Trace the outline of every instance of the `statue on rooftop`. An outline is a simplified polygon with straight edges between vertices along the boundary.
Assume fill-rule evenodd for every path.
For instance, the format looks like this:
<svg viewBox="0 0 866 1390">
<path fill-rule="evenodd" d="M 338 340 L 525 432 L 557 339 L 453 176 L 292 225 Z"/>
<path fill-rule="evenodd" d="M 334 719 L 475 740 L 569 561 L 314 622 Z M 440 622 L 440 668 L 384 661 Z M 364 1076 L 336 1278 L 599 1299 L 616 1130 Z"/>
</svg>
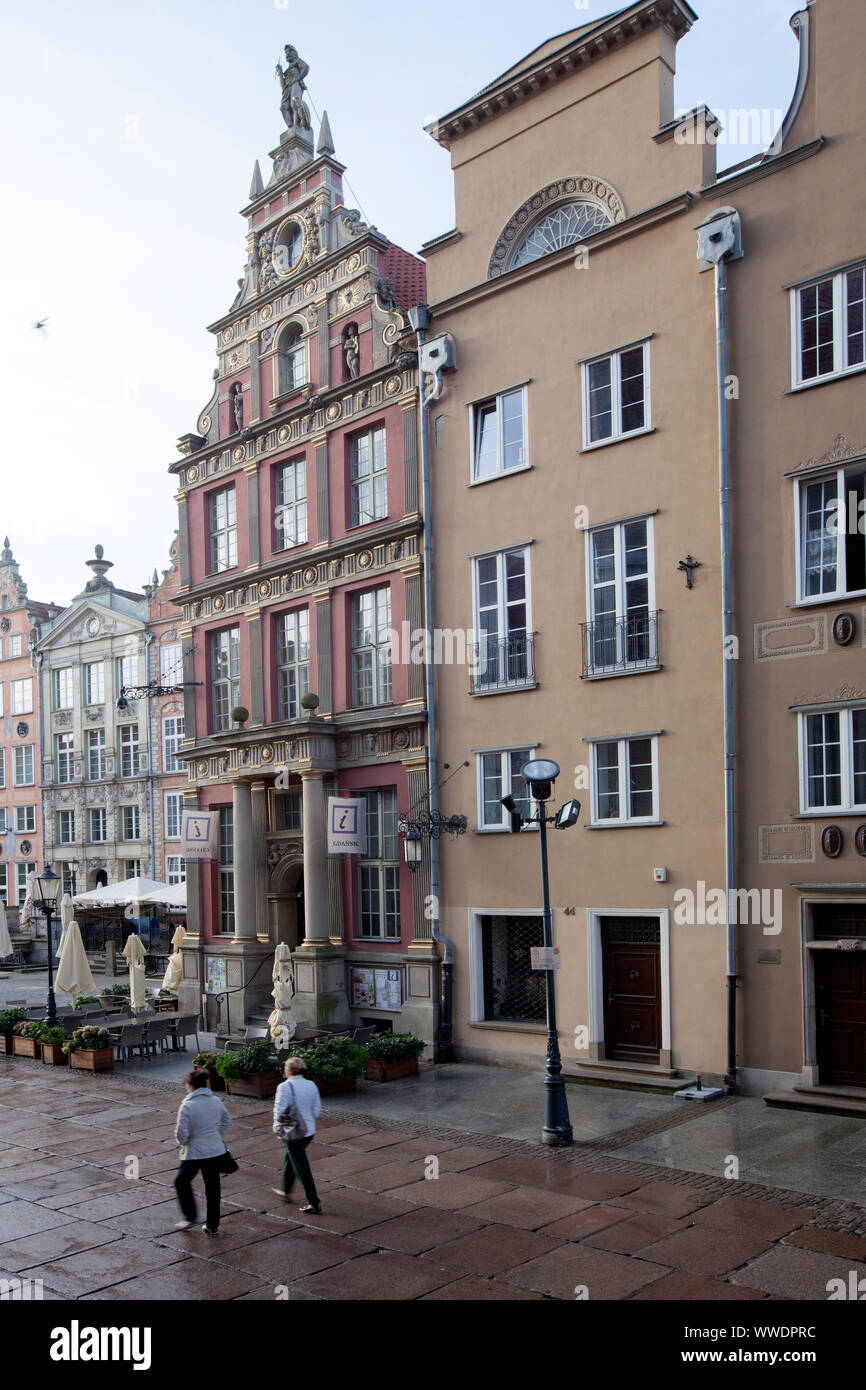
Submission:
<svg viewBox="0 0 866 1390">
<path fill-rule="evenodd" d="M 278 62 L 275 72 L 281 82 L 282 94 L 280 109 L 287 127 L 294 134 L 300 129 L 311 130 L 310 112 L 304 100 L 305 86 L 305 79 L 309 72 L 309 66 L 299 55 L 293 46 L 287 45 L 285 49 L 286 67 L 284 71 Z"/>
</svg>

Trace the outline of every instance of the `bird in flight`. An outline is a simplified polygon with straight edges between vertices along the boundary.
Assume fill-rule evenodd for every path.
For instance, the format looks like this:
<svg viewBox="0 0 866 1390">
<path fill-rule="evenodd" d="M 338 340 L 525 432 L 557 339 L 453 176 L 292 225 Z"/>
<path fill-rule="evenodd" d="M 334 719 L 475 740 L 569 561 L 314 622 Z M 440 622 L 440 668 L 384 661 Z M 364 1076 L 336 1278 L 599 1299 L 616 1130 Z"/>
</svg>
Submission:
<svg viewBox="0 0 866 1390">
<path fill-rule="evenodd" d="M 41 331 L 46 332 L 45 327 L 46 324 L 49 320 L 48 316 L 33 324 L 33 328 Z"/>
</svg>

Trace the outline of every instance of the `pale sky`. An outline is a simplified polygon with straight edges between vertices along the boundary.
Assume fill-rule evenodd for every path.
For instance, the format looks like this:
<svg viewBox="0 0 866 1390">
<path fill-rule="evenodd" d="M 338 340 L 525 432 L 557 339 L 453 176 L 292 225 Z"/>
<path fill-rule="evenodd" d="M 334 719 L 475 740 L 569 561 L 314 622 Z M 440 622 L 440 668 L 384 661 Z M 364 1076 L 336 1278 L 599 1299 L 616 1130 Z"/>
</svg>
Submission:
<svg viewBox="0 0 866 1390">
<path fill-rule="evenodd" d="M 310 64 L 309 95 L 317 111 L 328 109 L 338 154 L 354 192 L 345 196 L 392 240 L 413 251 L 454 224 L 449 157 L 421 128 L 466 99 L 543 41 L 618 8 L 608 0 L 440 0 L 434 5 L 358 0 L 142 0 L 135 5 L 106 0 L 44 0 L 27 8 L 4 0 L 0 6 L 0 265 L 3 313 L 0 355 L 4 425 L 0 537 L 8 533 L 31 597 L 64 603 L 83 588 L 94 544 L 103 543 L 119 588 L 138 589 L 155 567 L 164 568 L 177 517 L 168 465 L 210 395 L 215 343 L 205 327 L 229 309 L 243 267 L 245 226 L 237 211 L 246 203 L 254 160 L 259 157 L 266 180 L 282 126 L 274 67 L 287 42 Z M 678 48 L 677 111 L 705 102 L 721 117 L 737 108 L 787 110 L 796 77 L 797 43 L 788 26 L 794 0 L 694 0 L 700 19 Z M 738 146 L 718 151 L 721 167 L 748 157 L 758 147 Z M 32 326 L 48 315 L 44 333 Z"/>
</svg>

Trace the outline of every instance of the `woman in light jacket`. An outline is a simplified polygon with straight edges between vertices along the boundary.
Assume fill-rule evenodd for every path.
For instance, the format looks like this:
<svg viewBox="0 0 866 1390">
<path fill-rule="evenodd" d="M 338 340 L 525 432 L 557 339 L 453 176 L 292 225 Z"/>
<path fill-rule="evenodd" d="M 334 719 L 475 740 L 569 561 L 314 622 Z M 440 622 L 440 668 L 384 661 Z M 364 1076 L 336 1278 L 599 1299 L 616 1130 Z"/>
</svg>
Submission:
<svg viewBox="0 0 866 1390">
<path fill-rule="evenodd" d="M 273 1188 L 274 1192 L 288 1200 L 296 1179 L 300 1181 L 305 1193 L 307 1204 L 300 1209 L 303 1213 L 320 1215 L 322 1210 L 306 1151 L 315 1134 L 315 1122 L 321 1113 L 321 1099 L 317 1085 L 303 1076 L 306 1066 L 303 1060 L 297 1057 L 290 1057 L 285 1064 L 285 1080 L 276 1090 L 273 1115 L 275 1133 L 282 1132 L 281 1117 L 294 1105 L 306 1126 L 306 1137 L 285 1142 L 282 1189 Z"/>
<path fill-rule="evenodd" d="M 181 1148 L 181 1162 L 174 1183 L 184 1220 L 175 1223 L 178 1229 L 189 1229 L 197 1222 L 196 1205 L 191 1182 L 201 1168 L 206 1194 L 206 1224 L 201 1228 L 207 1235 L 218 1235 L 221 1191 L 219 1159 L 227 1150 L 221 1136 L 231 1125 L 231 1118 L 221 1100 L 209 1089 L 207 1072 L 194 1070 L 185 1077 L 187 1094 L 178 1111 L 174 1140 Z"/>
</svg>

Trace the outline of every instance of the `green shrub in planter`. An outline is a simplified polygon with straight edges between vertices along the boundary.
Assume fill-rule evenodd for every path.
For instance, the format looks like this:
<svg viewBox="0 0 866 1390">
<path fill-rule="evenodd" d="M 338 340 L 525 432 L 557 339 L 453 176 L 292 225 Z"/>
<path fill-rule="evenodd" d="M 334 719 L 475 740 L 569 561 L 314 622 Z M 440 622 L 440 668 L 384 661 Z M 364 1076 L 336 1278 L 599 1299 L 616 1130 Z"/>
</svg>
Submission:
<svg viewBox="0 0 866 1390">
<path fill-rule="evenodd" d="M 62 1044 L 65 1039 L 65 1031 L 63 1025 L 57 1024 L 41 1023 L 37 1025 L 39 1032 L 35 1035 L 40 1043 L 48 1045 L 55 1045 Z"/>
<path fill-rule="evenodd" d="M 378 1061 L 394 1061 L 420 1057 L 427 1044 L 421 1039 L 410 1033 L 377 1033 L 372 1036 L 367 1045 L 370 1059 Z"/>
<path fill-rule="evenodd" d="M 24 1021 L 15 1024 L 12 1031 L 14 1035 L 40 1041 L 40 1034 L 43 1024 L 38 1021 L 34 1021 L 28 1022 Z"/>
<path fill-rule="evenodd" d="M 64 1050 L 67 1054 L 79 1050 L 98 1051 L 113 1047 L 113 1037 L 104 1027 L 90 1026 L 76 1030 L 71 1037 L 64 1044 Z"/>
<path fill-rule="evenodd" d="M 117 984 L 109 987 L 102 990 L 100 999 L 91 999 L 90 1002 L 100 1002 L 106 998 L 125 999 L 129 996 L 129 984 Z"/>
<path fill-rule="evenodd" d="M 218 1074 L 225 1080 L 231 1081 L 238 1078 L 243 1074 L 264 1075 L 277 1070 L 279 1065 L 271 1043 L 265 1039 L 249 1042 L 240 1048 L 227 1051 L 217 1056 L 215 1064 Z"/>
<path fill-rule="evenodd" d="M 216 1068 L 219 1059 L 222 1054 L 210 1051 L 202 1050 L 193 1058 L 193 1066 L 201 1068 L 213 1067 Z"/>
<path fill-rule="evenodd" d="M 336 1083 L 343 1079 L 356 1079 L 362 1075 L 368 1058 L 368 1051 L 366 1047 L 354 1044 L 349 1039 L 337 1037 L 324 1041 L 317 1046 L 305 1046 L 301 1044 L 289 1044 L 288 1055 L 299 1057 L 305 1062 L 308 1073 L 327 1084 Z"/>
<path fill-rule="evenodd" d="M 11 1034 L 16 1024 L 26 1020 L 26 1010 L 20 1007 L 13 1007 L 0 1012 L 0 1034 Z"/>
<path fill-rule="evenodd" d="M 83 995 L 77 997 L 74 1005 L 76 1009 L 80 1008 L 85 1005 L 96 1003 L 97 1004 L 101 1002 L 100 998 L 98 996 L 90 995 Z"/>
</svg>

